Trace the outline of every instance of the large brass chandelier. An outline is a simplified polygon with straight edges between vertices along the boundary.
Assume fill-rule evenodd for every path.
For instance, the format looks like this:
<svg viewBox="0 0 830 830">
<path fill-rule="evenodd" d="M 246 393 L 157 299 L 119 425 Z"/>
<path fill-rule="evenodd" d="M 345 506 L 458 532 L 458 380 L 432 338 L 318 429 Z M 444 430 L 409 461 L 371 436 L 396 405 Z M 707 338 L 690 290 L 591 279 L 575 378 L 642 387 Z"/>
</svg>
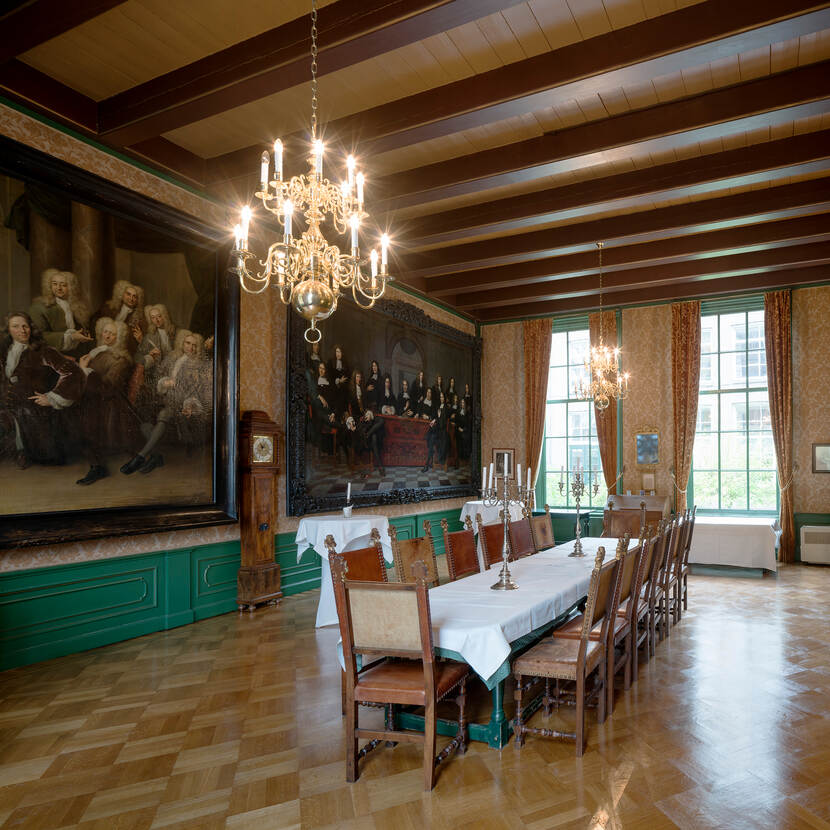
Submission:
<svg viewBox="0 0 830 830">
<path fill-rule="evenodd" d="M 586 375 L 579 382 L 576 387 L 576 397 L 586 400 L 592 399 L 597 410 L 606 410 L 612 399 L 621 400 L 627 398 L 628 390 L 629 373 L 619 373 L 620 348 L 609 348 L 604 344 L 603 325 L 602 281 L 602 257 L 603 243 L 598 241 L 597 246 L 599 254 L 599 341 L 597 345 L 590 348 L 589 358 L 585 360 Z"/>
<path fill-rule="evenodd" d="M 346 176 L 339 186 L 323 176 L 323 142 L 318 136 L 317 103 L 317 0 L 312 0 L 311 19 L 311 150 L 308 174 L 283 178 L 283 143 L 278 137 L 273 146 L 273 171 L 268 150 L 261 153 L 260 188 L 254 195 L 282 227 L 282 236 L 270 245 L 263 261 L 247 248 L 252 211 L 246 205 L 242 210 L 240 223 L 235 227 L 234 264 L 231 270 L 239 277 L 241 287 L 248 293 L 259 294 L 272 284 L 278 289 L 281 302 L 291 306 L 310 323 L 303 337 L 310 343 L 319 341 L 322 335 L 316 324 L 332 315 L 342 294 L 350 290 L 356 304 L 369 309 L 384 293 L 387 281 L 391 280 L 388 269 L 389 236 L 384 233 L 380 240 L 380 257 L 374 248 L 368 258 L 361 258 L 360 230 L 368 216 L 364 209 L 365 178 L 352 154 L 346 158 Z M 328 242 L 320 227 L 328 219 L 339 234 L 350 234 L 350 246 L 347 252 Z M 298 237 L 294 234 L 296 218 L 301 214 L 306 225 Z"/>
</svg>

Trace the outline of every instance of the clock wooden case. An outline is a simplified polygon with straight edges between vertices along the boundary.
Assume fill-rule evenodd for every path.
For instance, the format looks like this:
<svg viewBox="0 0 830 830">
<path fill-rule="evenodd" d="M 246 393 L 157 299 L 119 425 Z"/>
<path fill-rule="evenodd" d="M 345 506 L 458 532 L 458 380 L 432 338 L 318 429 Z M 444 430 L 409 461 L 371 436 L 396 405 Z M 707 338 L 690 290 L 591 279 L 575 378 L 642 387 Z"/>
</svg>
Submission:
<svg viewBox="0 0 830 830">
<path fill-rule="evenodd" d="M 282 433 L 264 411 L 248 411 L 242 414 L 239 443 L 241 564 L 238 574 L 238 588 L 237 599 L 239 610 L 246 608 L 253 610 L 258 604 L 275 602 L 281 598 L 280 567 L 274 560 L 275 510 L 276 478 L 279 472 L 279 455 Z"/>
</svg>

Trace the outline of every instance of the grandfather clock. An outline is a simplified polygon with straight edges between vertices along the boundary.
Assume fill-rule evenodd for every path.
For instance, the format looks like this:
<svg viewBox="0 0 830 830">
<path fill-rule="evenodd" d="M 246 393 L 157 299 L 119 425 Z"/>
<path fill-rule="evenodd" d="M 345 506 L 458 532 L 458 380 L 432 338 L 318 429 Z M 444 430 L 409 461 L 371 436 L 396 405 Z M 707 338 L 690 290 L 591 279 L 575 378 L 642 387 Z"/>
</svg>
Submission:
<svg viewBox="0 0 830 830">
<path fill-rule="evenodd" d="M 281 431 L 265 412 L 248 411 L 242 414 L 240 433 L 240 496 L 241 566 L 238 572 L 238 584 L 237 603 L 240 611 L 247 607 L 251 612 L 258 604 L 276 602 L 281 598 L 280 567 L 274 561 L 275 509 L 276 477 L 279 471 L 279 451 Z"/>
</svg>

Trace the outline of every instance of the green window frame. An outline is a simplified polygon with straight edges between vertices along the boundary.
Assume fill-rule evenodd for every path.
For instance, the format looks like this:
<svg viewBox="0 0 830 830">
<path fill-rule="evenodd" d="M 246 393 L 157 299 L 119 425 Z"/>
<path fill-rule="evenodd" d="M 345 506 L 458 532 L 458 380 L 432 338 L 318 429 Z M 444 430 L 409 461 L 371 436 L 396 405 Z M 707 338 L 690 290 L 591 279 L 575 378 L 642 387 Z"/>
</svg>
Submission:
<svg viewBox="0 0 830 830">
<path fill-rule="evenodd" d="M 580 509 L 602 508 L 608 498 L 600 460 L 593 404 L 575 397 L 574 388 L 578 380 L 585 375 L 584 362 L 589 340 L 588 315 L 576 315 L 568 318 L 556 318 L 553 322 L 553 335 L 549 368 L 545 420 L 545 435 L 535 493 L 537 506 L 548 504 L 555 509 L 574 509 L 575 501 L 571 492 L 571 484 L 578 460 L 584 469 L 585 493 L 580 502 Z M 597 494 L 593 495 L 594 480 L 599 485 Z M 563 493 L 559 489 L 560 479 L 563 483 Z"/>
<path fill-rule="evenodd" d="M 701 373 L 696 430 L 688 492 L 688 504 L 697 506 L 699 513 L 707 515 L 777 516 L 780 503 L 769 409 L 764 334 L 763 297 L 755 297 L 703 304 L 701 314 Z"/>
</svg>

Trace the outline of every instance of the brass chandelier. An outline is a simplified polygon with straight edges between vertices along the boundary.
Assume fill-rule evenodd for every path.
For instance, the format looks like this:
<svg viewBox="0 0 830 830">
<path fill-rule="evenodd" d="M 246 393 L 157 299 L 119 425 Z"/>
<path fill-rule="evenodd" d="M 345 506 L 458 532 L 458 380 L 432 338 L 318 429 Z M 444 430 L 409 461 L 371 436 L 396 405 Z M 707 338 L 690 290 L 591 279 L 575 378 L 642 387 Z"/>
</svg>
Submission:
<svg viewBox="0 0 830 830">
<path fill-rule="evenodd" d="M 247 248 L 252 213 L 247 205 L 242 210 L 240 223 L 235 228 L 234 265 L 231 269 L 239 278 L 241 287 L 248 293 L 260 294 L 273 283 L 283 303 L 291 306 L 310 323 L 303 336 L 310 343 L 319 341 L 322 335 L 316 324 L 333 314 L 343 293 L 350 290 L 356 303 L 364 308 L 371 308 L 384 293 L 387 281 L 392 279 L 388 271 L 389 236 L 384 233 L 380 240 L 380 257 L 374 248 L 368 258 L 361 258 L 360 230 L 368 216 L 364 209 L 365 178 L 352 154 L 346 158 L 346 178 L 338 185 L 323 177 L 323 142 L 318 136 L 317 107 L 317 0 L 312 0 L 311 19 L 311 150 L 308 173 L 285 180 L 283 176 L 283 143 L 278 137 L 273 146 L 273 172 L 268 151 L 261 153 L 260 188 L 254 195 L 282 227 L 283 235 L 270 245 L 263 261 Z M 329 244 L 320 227 L 329 219 L 338 234 L 350 234 L 350 248 L 344 254 L 336 244 Z M 293 232 L 298 213 L 304 217 L 305 227 L 298 237 Z"/>
<path fill-rule="evenodd" d="M 612 399 L 621 400 L 627 398 L 628 390 L 629 373 L 620 373 L 619 369 L 620 349 L 616 347 L 612 348 L 605 346 L 603 332 L 602 273 L 602 258 L 603 242 L 598 242 L 599 262 L 599 344 L 590 348 L 589 358 L 584 363 L 587 377 L 583 377 L 577 385 L 575 391 L 578 398 L 585 400 L 593 400 L 595 407 L 599 410 L 607 409 Z"/>
</svg>

